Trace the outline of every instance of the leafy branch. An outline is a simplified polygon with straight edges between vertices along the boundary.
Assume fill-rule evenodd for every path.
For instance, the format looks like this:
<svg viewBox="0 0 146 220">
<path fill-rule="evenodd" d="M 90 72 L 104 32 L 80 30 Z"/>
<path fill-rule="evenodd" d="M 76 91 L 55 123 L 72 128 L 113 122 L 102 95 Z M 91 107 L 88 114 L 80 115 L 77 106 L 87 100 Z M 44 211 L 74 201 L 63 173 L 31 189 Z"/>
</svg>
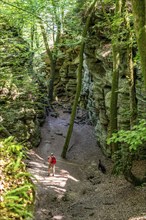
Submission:
<svg viewBox="0 0 146 220">
<path fill-rule="evenodd" d="M 108 144 L 120 142 L 120 143 L 124 143 L 128 144 L 129 148 L 130 151 L 134 150 L 134 151 L 138 150 L 146 140 L 146 119 L 145 121 L 144 119 L 140 121 L 138 125 L 132 126 L 134 127 L 130 130 L 129 131 L 121 130 L 118 132 L 113 134 L 112 137 L 107 140 L 107 142 Z"/>
<path fill-rule="evenodd" d="M 128 131 L 122 130 L 116 133 L 113 133 L 112 137 L 107 139 L 107 143 L 109 144 L 114 143 L 119 143 L 121 144 L 118 150 L 114 153 L 113 158 L 115 165 L 113 171 L 113 172 L 117 174 L 121 173 L 124 174 L 126 180 L 136 186 L 140 185 L 146 182 L 146 177 L 145 175 L 141 180 L 140 178 L 135 176 L 132 172 L 133 162 L 137 155 L 137 152 L 139 156 L 139 151 L 142 150 L 146 142 L 146 119 L 145 121 L 144 119 L 139 121 L 139 124 L 135 125 L 132 129 Z"/>
</svg>

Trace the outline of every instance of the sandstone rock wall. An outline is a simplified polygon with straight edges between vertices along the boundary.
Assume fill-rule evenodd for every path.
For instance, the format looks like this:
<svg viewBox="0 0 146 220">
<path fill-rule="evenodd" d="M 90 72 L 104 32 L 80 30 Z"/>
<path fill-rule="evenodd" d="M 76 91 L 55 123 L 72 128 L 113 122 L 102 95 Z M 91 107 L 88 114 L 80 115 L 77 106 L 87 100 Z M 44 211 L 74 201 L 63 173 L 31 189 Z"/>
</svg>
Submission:
<svg viewBox="0 0 146 220">
<path fill-rule="evenodd" d="M 24 41 L 15 28 L 10 26 L 5 18 L 0 17 L 0 65 L 0 124 L 1 132 L 0 137 L 5 137 L 9 135 L 16 136 L 17 140 L 26 143 L 27 146 L 37 146 L 40 140 L 40 126 L 37 117 L 39 114 L 39 109 L 35 103 L 38 101 L 38 93 L 39 93 L 37 85 L 32 78 L 32 74 L 30 72 L 30 58 L 31 60 L 28 44 Z"/>
<path fill-rule="evenodd" d="M 79 47 L 75 47 L 62 46 L 61 48 L 60 46 L 59 57 L 57 63 L 55 74 L 54 96 L 54 98 L 56 98 L 62 100 L 60 101 L 68 102 L 68 101 L 72 103 L 73 101 L 76 89 L 76 84 L 77 84 L 76 80 L 77 68 L 79 61 L 78 55 L 79 53 Z M 50 64 L 49 60 L 45 55 L 46 71 L 49 78 L 50 70 Z"/>
<path fill-rule="evenodd" d="M 107 133 L 109 125 L 110 109 L 111 88 L 112 80 L 112 55 L 111 46 L 109 42 L 101 39 L 97 37 L 93 36 L 93 38 L 90 36 L 94 43 L 91 42 L 87 44 L 85 52 L 86 56 L 86 67 L 89 73 L 92 77 L 92 90 L 89 84 L 89 91 L 88 108 L 89 112 L 93 112 L 93 102 L 95 107 L 94 111 L 96 114 L 96 122 L 95 129 L 98 143 L 100 144 L 104 151 L 104 152 L 108 153 L 106 150 L 106 143 Z M 120 73 L 119 83 L 118 98 L 118 125 L 119 129 L 128 129 L 130 126 L 130 101 L 129 88 L 129 84 L 128 80 L 126 76 L 126 69 L 121 68 Z M 141 72 L 137 69 L 136 78 L 136 83 L 135 88 L 136 94 L 137 108 L 137 112 L 138 118 L 146 118 L 146 93 L 142 79 Z M 126 56 L 124 57 L 125 53 L 123 56 L 123 67 L 126 62 Z M 95 121 L 95 114 L 93 118 L 91 114 L 91 120 Z"/>
<path fill-rule="evenodd" d="M 93 123 L 95 127 L 95 132 L 97 137 L 97 141 L 102 148 L 108 155 L 106 142 L 107 134 L 109 126 L 110 110 L 111 87 L 112 85 L 112 72 L 113 66 L 112 55 L 111 40 L 106 36 L 106 32 L 104 28 L 101 30 L 95 25 L 97 21 L 93 19 L 86 45 L 85 50 L 84 56 L 83 73 L 83 82 L 81 95 L 80 100 L 80 106 L 87 109 L 89 116 Z M 72 102 L 76 89 L 76 77 L 77 67 L 79 62 L 78 55 L 79 47 L 77 51 L 71 48 L 65 51 L 65 55 L 61 64 L 58 70 L 58 76 L 59 78 L 56 84 L 56 95 L 60 97 L 61 100 L 68 100 Z M 120 67 L 119 88 L 118 93 L 118 125 L 119 129 L 129 129 L 130 125 L 130 103 L 129 86 L 129 82 L 126 76 L 127 74 L 126 64 L 127 60 L 126 49 L 123 49 L 121 56 L 122 64 Z M 138 118 L 146 118 L 146 92 L 143 84 L 141 71 L 139 69 L 135 69 L 136 81 L 135 87 L 137 106 L 137 110 Z"/>
</svg>

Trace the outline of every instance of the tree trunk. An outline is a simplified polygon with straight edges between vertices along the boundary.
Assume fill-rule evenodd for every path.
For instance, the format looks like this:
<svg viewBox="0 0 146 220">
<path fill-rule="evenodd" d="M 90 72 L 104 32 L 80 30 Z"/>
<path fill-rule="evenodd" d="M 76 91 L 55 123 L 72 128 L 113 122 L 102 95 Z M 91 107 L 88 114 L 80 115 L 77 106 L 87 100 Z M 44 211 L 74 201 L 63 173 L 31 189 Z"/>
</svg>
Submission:
<svg viewBox="0 0 146 220">
<path fill-rule="evenodd" d="M 54 101 L 53 100 L 54 87 L 55 75 L 56 64 L 56 60 L 55 60 L 51 62 L 51 69 L 49 83 L 49 93 L 48 97 L 50 102 Z"/>
<path fill-rule="evenodd" d="M 139 186 L 143 184 L 144 183 L 146 183 L 146 177 L 144 177 L 141 179 L 134 175 L 131 170 L 132 170 L 133 162 L 133 160 L 130 154 L 129 155 L 127 159 L 127 163 L 123 172 L 125 179 L 129 182 L 135 186 Z"/>
<path fill-rule="evenodd" d="M 98 0 L 94 0 L 94 1 L 91 5 L 88 11 L 87 16 L 88 16 L 86 22 L 82 35 L 82 41 L 80 49 L 79 58 L 79 63 L 77 75 L 77 84 L 76 93 L 75 97 L 71 114 L 70 123 L 67 134 L 65 142 L 61 156 L 64 158 L 66 158 L 66 153 L 68 148 L 72 133 L 73 129 L 74 121 L 76 113 L 77 103 L 78 105 L 78 100 L 80 96 L 82 81 L 82 72 L 83 60 L 83 56 L 85 44 L 85 40 L 89 26 L 91 17 L 92 15 L 92 11 L 97 1 Z"/>
<path fill-rule="evenodd" d="M 136 121 L 137 115 L 137 104 L 136 99 L 135 82 L 135 76 L 134 72 L 133 63 L 132 48 L 130 47 L 128 47 L 127 51 L 128 61 L 127 59 L 128 71 L 129 83 L 129 87 L 130 103 L 130 127 L 131 129 L 134 125 Z"/>
<path fill-rule="evenodd" d="M 46 32 L 44 26 L 42 22 L 40 22 L 40 25 L 43 38 L 46 50 L 47 55 L 48 55 L 50 62 L 50 77 L 48 85 L 49 89 L 48 90 L 49 92 L 48 97 L 50 102 L 53 101 L 53 95 L 54 85 L 55 75 L 56 61 L 56 57 L 54 60 L 53 57 L 51 50 L 50 50 L 47 38 Z"/>
<path fill-rule="evenodd" d="M 146 0 L 132 0 L 133 13 L 134 17 L 135 28 L 136 36 L 138 45 L 139 55 L 140 53 L 141 67 L 144 79 L 144 84 L 146 89 Z"/>
<path fill-rule="evenodd" d="M 118 91 L 119 77 L 120 59 L 120 51 L 118 35 L 116 40 L 112 39 L 112 43 L 113 61 L 113 69 L 112 86 L 111 96 L 110 109 L 110 116 L 109 131 L 109 135 L 107 136 L 111 137 L 112 135 L 112 133 L 116 132 L 118 128 L 117 123 L 117 117 L 118 109 L 117 111 L 118 95 Z M 115 16 L 116 15 L 119 19 L 121 16 L 121 12 L 123 8 L 123 5 L 125 5 L 125 0 L 116 0 Z M 112 143 L 110 147 L 111 149 L 111 154 L 113 154 L 118 148 L 118 144 L 116 143 Z M 116 25 L 114 33 L 115 34 L 119 32 L 119 26 Z"/>
<path fill-rule="evenodd" d="M 116 45 L 111 46 L 113 47 L 113 70 L 112 87 L 111 95 L 110 112 L 110 119 L 109 132 L 109 136 L 111 137 L 113 133 L 117 131 L 117 110 L 118 94 L 118 87 L 119 77 L 119 73 L 120 57 L 119 50 Z M 117 149 L 117 143 L 112 143 L 111 146 L 111 153 L 114 153 Z"/>
<path fill-rule="evenodd" d="M 30 46 L 32 52 L 34 48 L 34 39 L 35 31 L 35 27 L 34 26 L 36 25 L 32 24 L 31 29 L 31 34 L 30 32 L 31 38 L 30 36 L 31 41 Z"/>
<path fill-rule="evenodd" d="M 125 27 L 127 30 L 127 44 L 128 42 L 127 51 L 127 76 L 129 83 L 129 87 L 130 105 L 130 127 L 131 129 L 134 125 L 136 121 L 137 115 L 137 103 L 136 99 L 135 82 L 135 75 L 133 61 L 133 54 L 132 50 L 133 44 L 133 39 L 131 31 L 130 22 L 129 24 L 129 19 L 128 6 L 127 6 L 125 15 L 126 27 Z"/>
</svg>

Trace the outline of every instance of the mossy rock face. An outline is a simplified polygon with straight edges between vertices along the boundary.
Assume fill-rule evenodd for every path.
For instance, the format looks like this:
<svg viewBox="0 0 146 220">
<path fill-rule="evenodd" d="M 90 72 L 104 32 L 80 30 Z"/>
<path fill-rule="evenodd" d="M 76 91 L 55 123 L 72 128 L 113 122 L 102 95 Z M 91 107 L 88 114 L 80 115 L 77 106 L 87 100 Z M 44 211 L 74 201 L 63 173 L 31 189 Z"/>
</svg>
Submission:
<svg viewBox="0 0 146 220">
<path fill-rule="evenodd" d="M 113 62 L 111 39 L 111 33 L 106 21 L 104 20 L 103 13 L 98 11 L 98 16 L 96 13 L 92 18 L 92 24 L 89 30 L 89 35 L 85 46 L 83 68 L 83 76 L 82 89 L 80 98 L 79 102 L 81 107 L 87 109 L 89 117 L 95 127 L 95 132 L 97 137 L 97 141 L 102 148 L 105 153 L 109 155 L 108 148 L 106 143 L 107 135 L 109 127 L 110 115 L 110 108 L 111 92 L 112 84 Z M 77 70 L 79 62 L 79 47 L 75 48 L 71 48 L 64 47 L 62 51 L 65 56 L 61 58 L 61 62 L 57 61 L 60 66 L 57 66 L 58 76 L 59 79 L 55 85 L 55 93 L 57 97 L 61 100 L 69 100 L 70 103 L 73 102 L 75 96 L 77 79 Z M 131 115 L 130 102 L 131 101 L 130 94 L 130 90 L 129 81 L 127 77 L 127 48 L 121 46 L 120 50 L 122 63 L 119 69 L 119 78 L 118 101 L 117 110 L 118 108 L 118 129 L 130 129 L 130 119 Z M 138 66 L 135 75 L 136 80 L 135 85 L 135 96 L 137 108 L 137 118 L 146 118 L 146 91 L 143 84 L 142 75 Z"/>
<path fill-rule="evenodd" d="M 54 97 L 56 96 L 61 100 L 59 101 L 70 100 L 70 103 L 74 103 L 73 102 L 75 95 L 77 82 L 76 77 L 77 79 L 77 69 L 79 61 L 79 48 L 78 46 L 74 47 L 65 46 L 59 48 L 60 52 L 58 53 L 62 54 L 58 57 L 57 62 L 56 70 L 55 75 L 56 75 L 55 82 L 54 93 Z M 44 57 L 44 60 L 46 64 L 46 71 L 49 76 L 50 73 L 50 63 L 46 57 Z M 60 39 L 63 41 L 64 39 L 65 38 Z"/>
<path fill-rule="evenodd" d="M 31 55 L 29 51 L 29 46 L 24 40 L 18 33 L 16 28 L 10 26 L 8 22 L 1 16 L 0 27 L 0 52 L 1 56 L 0 69 L 1 74 L 0 87 L 0 108 L 1 116 L 0 120 L 2 124 L 2 131 L 0 137 L 5 137 L 7 133 L 16 137 L 18 141 L 25 142 L 27 146 L 37 146 L 40 141 L 40 127 L 38 119 L 38 115 L 39 109 L 43 109 L 41 105 L 39 107 L 34 103 L 38 103 L 39 97 L 38 86 L 35 81 L 32 80 L 30 69 L 31 69 L 30 64 Z"/>
<path fill-rule="evenodd" d="M 86 77 L 84 74 L 83 85 L 84 88 L 89 91 L 87 99 L 87 106 L 89 111 L 89 115 L 91 119 L 95 125 L 95 131 L 97 138 L 97 140 L 104 152 L 108 155 L 111 152 L 107 152 L 108 148 L 106 142 L 109 125 L 110 117 L 110 105 L 112 82 L 112 70 L 113 66 L 112 53 L 112 47 L 110 38 L 107 32 L 103 31 L 101 36 L 101 30 L 103 30 L 98 27 L 96 30 L 96 24 L 101 22 L 99 21 L 103 19 L 102 15 L 96 22 L 96 15 L 92 17 L 92 25 L 95 23 L 94 30 L 90 31 L 85 50 L 84 73 L 87 73 L 88 73 Z M 118 111 L 118 129 L 130 129 L 130 119 L 131 115 L 130 104 L 130 88 L 129 81 L 127 77 L 127 48 L 121 48 L 121 57 L 122 63 L 119 70 L 119 78 L 118 101 L 117 107 Z M 141 72 L 138 67 L 135 77 L 136 78 L 135 87 L 135 93 L 137 109 L 137 118 L 146 118 L 146 90 L 144 89 L 144 85 Z M 92 76 L 90 80 L 87 81 L 87 77 L 91 75 Z M 106 29 L 106 23 L 105 25 L 105 31 Z M 94 115 L 93 110 L 95 113 Z"/>
</svg>

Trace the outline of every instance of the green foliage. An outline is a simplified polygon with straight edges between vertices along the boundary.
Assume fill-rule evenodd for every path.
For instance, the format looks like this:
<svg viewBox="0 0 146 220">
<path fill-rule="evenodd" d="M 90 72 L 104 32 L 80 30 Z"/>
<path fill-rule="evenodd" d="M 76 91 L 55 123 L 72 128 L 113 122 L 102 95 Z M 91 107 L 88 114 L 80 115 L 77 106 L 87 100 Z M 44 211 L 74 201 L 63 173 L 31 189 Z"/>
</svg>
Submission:
<svg viewBox="0 0 146 220">
<path fill-rule="evenodd" d="M 30 0 L 32 1 L 26 0 L 27 1 L 19 0 L 15 1 L 15 0 L 8 2 L 4 0 L 3 0 L 0 9 L 1 14 L 5 14 L 10 22 L 12 26 L 14 26 L 21 30 L 27 41 L 31 44 L 31 28 L 35 29 L 34 30 L 33 42 L 34 40 L 35 41 L 37 37 L 40 43 L 40 47 L 41 49 L 42 47 L 44 51 L 44 46 L 42 44 L 42 40 L 41 33 L 39 25 L 39 19 L 43 20 L 42 21 L 46 26 L 48 37 L 48 38 L 52 38 L 54 42 L 54 37 L 56 38 L 58 33 L 59 28 L 60 29 L 62 34 L 65 31 L 67 31 L 69 35 L 77 35 L 76 31 L 77 32 L 81 31 L 80 20 L 74 13 L 74 9 L 76 5 L 76 0 L 62 0 L 58 1 L 52 0 L 53 1 L 43 0 Z M 34 51 L 36 48 L 36 42 L 34 42 L 35 46 Z M 51 41 L 51 44 L 56 43 Z"/>
<path fill-rule="evenodd" d="M 2 190 L 1 201 L 0 211 L 2 218 L 0 219 L 5 220 L 11 219 L 15 220 L 32 219 L 32 210 L 34 198 L 34 187 L 32 184 L 30 180 L 30 174 L 26 172 L 26 168 L 24 163 L 23 160 L 25 158 L 25 154 L 24 147 L 14 141 L 14 137 L 10 137 L 8 138 L 0 141 L 1 153 L 1 166 L 2 170 L 1 181 L 1 186 Z"/>
<path fill-rule="evenodd" d="M 127 170 L 131 169 L 132 165 L 132 161 L 131 159 L 133 155 L 130 151 L 129 153 L 129 150 L 127 146 L 125 145 L 122 146 L 121 144 L 121 147 L 114 153 L 112 158 L 114 162 L 114 164 L 113 173 L 117 175 L 122 174 Z"/>
<path fill-rule="evenodd" d="M 107 139 L 107 144 L 116 143 L 120 144 L 118 150 L 114 153 L 113 158 L 115 165 L 114 163 L 114 168 L 113 172 L 117 174 L 122 173 L 123 173 L 127 170 L 131 170 L 132 166 L 132 162 L 136 156 L 138 156 L 140 149 L 142 149 L 146 141 L 146 119 L 145 121 L 144 119 L 139 121 L 139 124 L 135 125 L 132 129 L 127 131 L 123 130 L 118 131 L 118 132 L 113 134 L 111 138 Z"/>
<path fill-rule="evenodd" d="M 109 138 L 107 142 L 108 144 L 112 143 L 116 143 L 118 142 L 128 144 L 129 148 L 130 151 L 134 150 L 135 151 L 139 149 L 146 140 L 146 119 L 145 121 L 144 119 L 140 121 L 138 125 L 132 126 L 134 127 L 130 130 L 129 131 L 121 130 L 118 132 L 113 134 L 111 138 Z"/>
<path fill-rule="evenodd" d="M 29 50 L 29 44 L 18 34 L 18 30 L 10 25 L 8 21 L 5 16 L 1 16 L 0 27 L 1 25 L 1 30 L 0 35 L 1 39 L 0 48 L 1 57 L 0 70 L 1 74 L 0 81 L 0 88 L 1 92 L 0 97 L 0 104 L 1 120 L 2 124 L 0 127 L 0 137 L 8 137 L 9 135 L 13 135 L 18 138 L 19 142 L 24 141 L 31 145 L 30 140 L 32 140 L 34 133 L 38 131 L 37 129 L 38 125 L 37 116 L 41 114 L 39 114 L 38 109 L 44 110 L 44 106 L 42 104 L 43 98 L 47 92 L 40 94 L 39 80 L 34 76 L 32 68 L 32 58 L 31 54 Z"/>
</svg>

